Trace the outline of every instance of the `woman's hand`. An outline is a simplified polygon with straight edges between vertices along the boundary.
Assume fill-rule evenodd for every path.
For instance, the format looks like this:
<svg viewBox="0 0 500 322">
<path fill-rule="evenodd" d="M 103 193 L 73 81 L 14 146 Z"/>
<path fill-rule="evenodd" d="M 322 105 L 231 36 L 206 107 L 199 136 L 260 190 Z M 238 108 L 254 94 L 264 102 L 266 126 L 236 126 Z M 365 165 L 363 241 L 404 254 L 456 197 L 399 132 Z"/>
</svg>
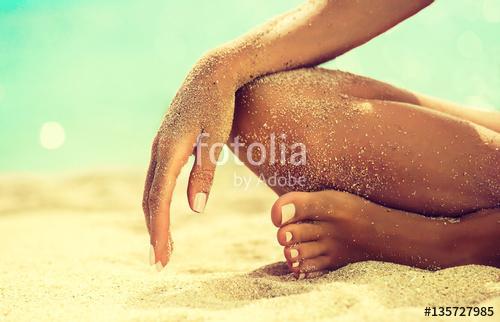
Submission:
<svg viewBox="0 0 500 322">
<path fill-rule="evenodd" d="M 172 102 L 165 116 L 161 126 L 153 142 L 150 165 L 147 175 L 143 199 L 143 208 L 152 246 L 150 254 L 150 262 L 160 269 L 167 265 L 172 249 L 172 243 L 170 233 L 170 204 L 175 183 L 181 169 L 185 164 L 191 154 L 195 153 L 195 162 L 190 174 L 187 194 L 189 204 L 192 210 L 199 212 L 203 212 L 213 179 L 217 159 L 223 145 L 227 140 L 231 128 L 234 109 L 235 82 L 226 66 L 230 66 L 218 55 L 208 55 L 201 59 L 188 75 Z"/>
</svg>

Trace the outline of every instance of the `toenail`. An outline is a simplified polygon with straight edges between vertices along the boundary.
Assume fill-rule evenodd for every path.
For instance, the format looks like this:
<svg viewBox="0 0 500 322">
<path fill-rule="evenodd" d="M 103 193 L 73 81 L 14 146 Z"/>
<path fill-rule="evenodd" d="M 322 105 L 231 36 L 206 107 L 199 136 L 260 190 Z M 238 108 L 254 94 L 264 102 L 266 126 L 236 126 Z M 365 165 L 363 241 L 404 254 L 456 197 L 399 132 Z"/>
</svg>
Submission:
<svg viewBox="0 0 500 322">
<path fill-rule="evenodd" d="M 295 207 L 293 203 L 289 203 L 291 204 L 287 204 L 281 207 L 281 214 L 282 218 L 281 223 L 282 225 L 287 222 L 292 218 L 294 217 L 295 213 Z"/>
<path fill-rule="evenodd" d="M 292 240 L 292 236 L 293 237 L 291 232 L 287 231 L 286 233 L 285 231 L 285 236 L 286 242 L 290 242 Z"/>
<path fill-rule="evenodd" d="M 155 263 L 155 254 L 154 249 L 152 245 L 150 245 L 149 256 L 149 263 L 150 265 L 154 265 Z"/>
<path fill-rule="evenodd" d="M 305 273 L 300 273 L 298 277 L 299 280 L 304 279 L 306 275 Z"/>
<path fill-rule="evenodd" d="M 290 254 L 291 258 L 294 258 L 298 256 L 298 250 L 292 248 L 291 250 L 290 248 Z"/>
<path fill-rule="evenodd" d="M 293 262 L 292 265 L 293 268 L 295 268 L 299 266 L 299 262 Z"/>
</svg>

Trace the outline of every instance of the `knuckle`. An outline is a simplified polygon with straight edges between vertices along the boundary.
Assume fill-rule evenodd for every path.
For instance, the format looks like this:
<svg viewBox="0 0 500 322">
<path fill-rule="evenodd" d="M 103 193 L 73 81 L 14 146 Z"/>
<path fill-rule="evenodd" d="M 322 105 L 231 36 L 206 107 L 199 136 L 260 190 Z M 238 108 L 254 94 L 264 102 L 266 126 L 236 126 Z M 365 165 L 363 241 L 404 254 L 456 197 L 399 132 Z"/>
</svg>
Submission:
<svg viewBox="0 0 500 322">
<path fill-rule="evenodd" d="M 156 149 L 158 152 L 159 153 L 166 153 L 168 152 L 170 147 L 172 146 L 173 142 L 169 135 L 159 134 L 158 135 L 155 139 L 156 142 L 152 143 L 156 145 Z"/>
<path fill-rule="evenodd" d="M 191 180 L 193 181 L 212 182 L 212 181 L 214 177 L 214 170 L 212 169 L 195 168 L 192 172 L 191 175 Z"/>
<path fill-rule="evenodd" d="M 147 208 L 149 212 L 149 216 L 150 215 L 154 216 L 157 215 L 159 211 L 161 206 L 167 208 L 169 208 L 171 203 L 171 199 L 169 198 L 161 198 L 160 196 L 156 195 L 150 195 L 148 198 L 148 203 Z"/>
</svg>

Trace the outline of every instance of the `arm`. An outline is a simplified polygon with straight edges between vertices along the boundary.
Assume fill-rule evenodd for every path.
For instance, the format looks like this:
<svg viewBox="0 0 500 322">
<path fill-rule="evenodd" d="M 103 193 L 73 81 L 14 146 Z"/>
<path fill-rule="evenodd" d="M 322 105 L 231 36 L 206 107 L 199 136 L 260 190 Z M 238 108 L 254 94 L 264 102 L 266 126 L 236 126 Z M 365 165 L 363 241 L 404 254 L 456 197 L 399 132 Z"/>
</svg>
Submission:
<svg viewBox="0 0 500 322">
<path fill-rule="evenodd" d="M 235 91 L 243 84 L 259 76 L 278 71 L 322 63 L 366 42 L 429 5 L 432 0 L 323 0 L 310 1 L 290 12 L 277 17 L 259 28 L 205 55 L 189 73 L 171 104 L 153 143 L 150 166 L 146 180 L 143 201 L 143 207 L 152 247 L 151 262 L 161 269 L 168 261 L 172 248 L 170 236 L 170 204 L 177 176 L 193 150 L 193 146 L 201 132 L 207 137 L 203 147 L 198 143 L 195 163 L 191 171 L 187 193 L 190 206 L 196 212 L 203 211 L 210 189 L 215 169 L 215 164 L 223 144 L 228 138 L 232 123 Z"/>
<path fill-rule="evenodd" d="M 387 261 L 429 269 L 436 269 L 469 264 L 479 264 L 500 267 L 500 209 L 487 209 L 478 211 L 459 218 L 432 218 L 412 213 L 387 208 L 371 202 L 365 201 L 357 218 L 365 223 L 365 227 L 369 227 L 371 237 L 380 242 L 369 242 L 372 253 L 378 253 L 381 260 Z M 370 225 L 366 223 L 370 220 Z"/>
<path fill-rule="evenodd" d="M 300 67 L 317 65 L 330 60 L 368 41 L 416 13 L 434 1 L 430 0 L 415 0 L 411 1 L 389 0 L 324 0 L 320 1 L 309 1 L 296 9 L 275 18 L 269 22 L 245 35 L 211 52 L 208 56 L 217 57 L 225 64 L 236 88 L 261 75 Z"/>
</svg>

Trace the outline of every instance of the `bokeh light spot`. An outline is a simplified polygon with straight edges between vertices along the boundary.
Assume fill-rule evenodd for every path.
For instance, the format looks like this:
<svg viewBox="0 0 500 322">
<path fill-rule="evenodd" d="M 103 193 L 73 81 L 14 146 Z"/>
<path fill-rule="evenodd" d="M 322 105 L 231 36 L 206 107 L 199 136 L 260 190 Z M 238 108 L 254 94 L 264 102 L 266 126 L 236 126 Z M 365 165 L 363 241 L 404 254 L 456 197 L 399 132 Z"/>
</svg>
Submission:
<svg viewBox="0 0 500 322">
<path fill-rule="evenodd" d="M 47 122 L 42 125 L 40 132 L 40 143 L 42 147 L 46 149 L 53 150 L 60 148 L 64 144 L 65 140 L 65 132 L 63 127 L 59 123 L 55 122 Z"/>
</svg>

